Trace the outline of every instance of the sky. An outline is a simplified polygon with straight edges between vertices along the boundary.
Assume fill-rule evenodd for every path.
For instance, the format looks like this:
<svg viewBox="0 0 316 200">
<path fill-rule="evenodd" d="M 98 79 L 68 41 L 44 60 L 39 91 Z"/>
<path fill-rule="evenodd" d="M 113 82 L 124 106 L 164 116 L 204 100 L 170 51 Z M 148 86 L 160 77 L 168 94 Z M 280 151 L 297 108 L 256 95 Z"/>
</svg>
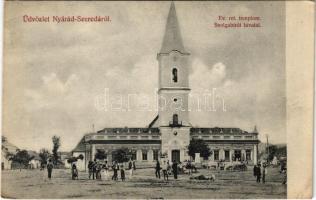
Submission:
<svg viewBox="0 0 316 200">
<path fill-rule="evenodd" d="M 69 151 L 73 149 L 85 133 L 108 127 L 146 127 L 158 113 L 155 109 L 113 110 L 103 104 L 106 95 L 115 100 L 122 97 L 125 102 L 129 93 L 137 96 L 137 103 L 155 105 L 158 82 L 158 64 L 156 57 L 161 47 L 170 2 L 7 2 L 6 7 L 5 26 L 4 82 L 2 134 L 6 136 L 10 142 L 21 148 L 36 150 L 43 148 L 52 148 L 51 136 L 56 135 L 61 137 L 61 151 Z M 285 50 L 284 2 L 210 2 L 175 2 L 178 19 L 185 48 L 190 54 L 190 72 L 189 77 L 192 96 L 214 91 L 225 103 L 225 110 L 222 109 L 222 103 L 216 102 L 216 111 L 193 109 L 190 113 L 191 125 L 198 127 L 237 127 L 251 132 L 256 124 L 262 142 L 267 134 L 271 143 L 286 143 Z M 94 23 L 23 23 L 23 15 L 42 16 L 67 16 L 72 15 L 91 16 L 102 15 L 110 16 L 112 22 Z M 219 15 L 226 16 L 260 16 L 261 28 L 245 28 L 235 29 L 213 28 Z M 136 100 L 132 98 L 131 102 L 134 106 Z"/>
</svg>

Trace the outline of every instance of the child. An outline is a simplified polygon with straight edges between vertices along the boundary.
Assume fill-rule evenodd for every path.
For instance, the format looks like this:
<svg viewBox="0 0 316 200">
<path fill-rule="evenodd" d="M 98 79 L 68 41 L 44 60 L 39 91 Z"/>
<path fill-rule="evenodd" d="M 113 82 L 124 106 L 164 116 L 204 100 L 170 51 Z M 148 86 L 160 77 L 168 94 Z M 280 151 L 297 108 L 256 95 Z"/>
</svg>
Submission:
<svg viewBox="0 0 316 200">
<path fill-rule="evenodd" d="M 121 175 L 121 180 L 124 181 L 125 181 L 125 170 L 123 165 L 122 164 L 120 168 L 122 169 L 120 169 Z"/>
<path fill-rule="evenodd" d="M 72 168 L 72 178 L 73 180 L 78 179 L 78 171 L 75 163 L 73 163 Z"/>
</svg>

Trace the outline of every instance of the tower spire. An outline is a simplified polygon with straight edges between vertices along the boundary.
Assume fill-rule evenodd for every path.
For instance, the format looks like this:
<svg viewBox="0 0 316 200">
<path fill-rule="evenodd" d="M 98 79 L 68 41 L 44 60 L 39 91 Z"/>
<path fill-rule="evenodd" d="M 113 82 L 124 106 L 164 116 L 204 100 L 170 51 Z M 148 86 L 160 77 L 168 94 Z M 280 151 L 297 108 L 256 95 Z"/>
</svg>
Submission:
<svg viewBox="0 0 316 200">
<path fill-rule="evenodd" d="M 253 132 L 256 133 L 258 133 L 257 128 L 257 126 L 255 124 Z"/>
<path fill-rule="evenodd" d="M 169 53 L 174 50 L 176 50 L 180 52 L 181 53 L 187 53 L 184 48 L 184 46 L 182 40 L 181 34 L 178 22 L 176 11 L 174 2 L 172 1 L 170 7 L 166 25 L 165 32 L 162 45 L 160 52 L 161 53 Z"/>
</svg>

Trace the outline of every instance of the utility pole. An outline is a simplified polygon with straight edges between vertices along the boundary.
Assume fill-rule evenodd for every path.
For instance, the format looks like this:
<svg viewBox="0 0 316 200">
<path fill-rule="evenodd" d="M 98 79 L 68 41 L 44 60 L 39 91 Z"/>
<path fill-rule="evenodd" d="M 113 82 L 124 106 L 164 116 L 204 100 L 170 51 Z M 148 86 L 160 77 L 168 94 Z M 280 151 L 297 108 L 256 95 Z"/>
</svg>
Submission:
<svg viewBox="0 0 316 200">
<path fill-rule="evenodd" d="M 267 152 L 266 150 L 267 154 L 267 162 L 269 159 L 269 145 L 268 134 L 266 134 L 266 144 Z"/>
<path fill-rule="evenodd" d="M 94 134 L 95 131 L 94 124 L 92 124 L 92 131 Z"/>
</svg>

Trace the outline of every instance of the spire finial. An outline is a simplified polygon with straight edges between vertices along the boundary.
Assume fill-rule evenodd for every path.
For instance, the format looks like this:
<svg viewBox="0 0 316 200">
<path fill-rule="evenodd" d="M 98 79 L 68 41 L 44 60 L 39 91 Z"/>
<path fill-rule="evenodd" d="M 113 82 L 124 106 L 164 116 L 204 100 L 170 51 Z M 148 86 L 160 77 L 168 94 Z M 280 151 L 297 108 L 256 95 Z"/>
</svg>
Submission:
<svg viewBox="0 0 316 200">
<path fill-rule="evenodd" d="M 258 133 L 256 124 L 254 127 L 254 131 L 252 132 L 257 133 Z"/>
</svg>

